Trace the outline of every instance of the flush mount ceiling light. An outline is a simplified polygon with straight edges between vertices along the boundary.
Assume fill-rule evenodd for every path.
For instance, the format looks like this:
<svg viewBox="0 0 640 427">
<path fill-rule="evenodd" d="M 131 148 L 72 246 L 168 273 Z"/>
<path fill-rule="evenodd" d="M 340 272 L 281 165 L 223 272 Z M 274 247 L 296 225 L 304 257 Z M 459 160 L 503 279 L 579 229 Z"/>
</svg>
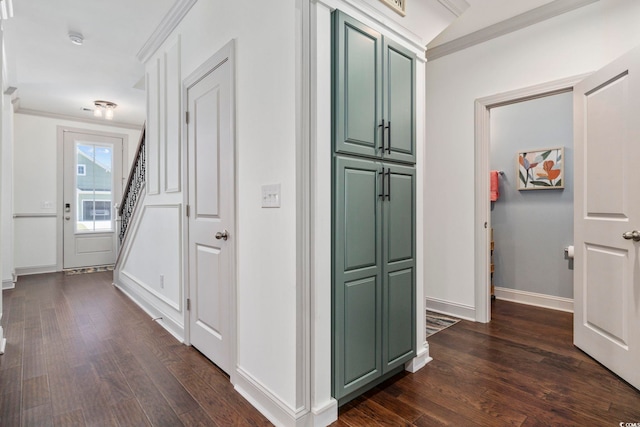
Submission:
<svg viewBox="0 0 640 427">
<path fill-rule="evenodd" d="M 114 116 L 114 111 L 117 106 L 117 104 L 108 101 L 96 100 L 94 103 L 95 108 L 93 111 L 95 117 L 103 117 L 107 120 L 112 120 Z"/>
<path fill-rule="evenodd" d="M 82 34 L 77 32 L 69 32 L 68 36 L 71 42 L 76 45 L 80 46 L 83 44 L 84 38 Z"/>
</svg>

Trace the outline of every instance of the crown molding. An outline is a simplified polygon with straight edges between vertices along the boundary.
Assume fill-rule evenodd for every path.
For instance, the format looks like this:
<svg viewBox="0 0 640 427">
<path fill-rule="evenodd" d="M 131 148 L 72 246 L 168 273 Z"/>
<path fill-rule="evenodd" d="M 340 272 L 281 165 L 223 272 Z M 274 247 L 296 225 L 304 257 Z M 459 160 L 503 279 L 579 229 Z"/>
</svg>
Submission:
<svg viewBox="0 0 640 427">
<path fill-rule="evenodd" d="M 61 120 L 65 120 L 84 123 L 88 123 L 103 126 L 128 129 L 137 130 L 141 130 L 144 125 L 137 125 L 128 123 L 113 121 L 101 120 L 89 118 L 85 118 L 68 115 L 47 112 L 43 111 L 19 108 L 14 113 L 20 114 L 36 116 Z"/>
<path fill-rule="evenodd" d="M 144 63 L 153 55 L 178 25 L 197 1 L 198 0 L 177 0 L 173 7 L 169 11 L 149 38 L 142 47 L 137 54 L 137 58 Z"/>
<path fill-rule="evenodd" d="M 467 35 L 436 46 L 427 46 L 426 56 L 427 60 L 433 60 L 456 52 L 521 29 L 596 2 L 597 0 L 556 0 L 547 4 L 518 15 Z"/>
<path fill-rule="evenodd" d="M 470 5 L 467 1 L 463 0 L 438 0 L 439 3 L 446 8 L 451 12 L 457 17 L 458 17 L 468 9 Z"/>
</svg>

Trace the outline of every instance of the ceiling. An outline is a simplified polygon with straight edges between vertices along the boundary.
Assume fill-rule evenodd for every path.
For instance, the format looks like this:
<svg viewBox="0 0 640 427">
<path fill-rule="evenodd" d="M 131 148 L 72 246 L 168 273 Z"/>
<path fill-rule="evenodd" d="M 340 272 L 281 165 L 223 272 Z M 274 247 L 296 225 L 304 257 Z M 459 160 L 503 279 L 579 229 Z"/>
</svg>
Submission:
<svg viewBox="0 0 640 427">
<path fill-rule="evenodd" d="M 113 124 L 141 125 L 145 119 L 144 67 L 136 55 L 177 0 L 112 0 L 108 1 L 90 0 L 17 0 L 13 2 L 14 17 L 3 22 L 7 62 L 8 85 L 18 88 L 14 96 L 19 98 L 18 110 L 41 112 L 92 120 L 92 113 L 83 109 L 93 109 L 93 100 L 105 100 L 118 104 Z M 552 0 L 465 0 L 472 6 L 448 28 L 434 39 L 433 43 L 441 44 L 540 6 Z M 84 36 L 83 46 L 73 45 L 69 39 L 69 32 L 78 32 Z"/>
<path fill-rule="evenodd" d="M 93 119 L 93 114 L 81 108 L 93 108 L 93 100 L 106 100 L 118 104 L 113 121 L 133 125 L 141 125 L 145 119 L 144 66 L 135 56 L 173 5 L 175 0 L 112 0 L 108 1 L 90 0 L 17 0 L 13 2 L 14 16 L 3 23 L 7 63 L 7 75 L 8 85 L 18 88 L 15 95 L 19 98 L 19 109 L 58 114 L 80 118 Z M 68 36 L 70 31 L 81 33 L 85 38 L 82 46 L 73 45 Z M 140 82 L 139 88 L 134 87 Z"/>
</svg>

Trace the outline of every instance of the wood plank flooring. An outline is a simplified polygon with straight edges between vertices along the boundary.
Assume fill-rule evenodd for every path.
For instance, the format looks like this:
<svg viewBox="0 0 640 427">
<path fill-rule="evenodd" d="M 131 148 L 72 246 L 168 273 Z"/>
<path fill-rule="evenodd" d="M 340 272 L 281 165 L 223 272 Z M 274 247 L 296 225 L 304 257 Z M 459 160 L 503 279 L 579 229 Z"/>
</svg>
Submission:
<svg viewBox="0 0 640 427">
<path fill-rule="evenodd" d="M 0 358 L 0 426 L 184 426 L 271 425 L 268 421 L 234 390 L 227 376 L 194 349 L 181 344 L 111 284 L 111 272 L 78 275 L 48 274 L 20 278 L 15 290 L 4 291 L 4 314 L 2 322 L 7 340 L 7 353 Z M 621 422 L 640 423 L 640 393 L 572 346 L 572 314 L 498 301 L 493 306 L 494 321 L 487 325 L 463 321 L 429 338 L 431 354 L 435 360 L 415 374 L 403 373 L 343 407 L 335 426 L 499 426 L 508 425 L 617 426 Z"/>
<path fill-rule="evenodd" d="M 236 392 L 225 374 L 193 348 L 181 344 L 125 296 L 111 285 L 112 272 L 75 275 L 52 274 L 21 277 L 13 290 L 4 291 L 3 324 L 7 341 L 6 353 L 0 357 L 0 426 L 213 426 L 243 425 L 260 426 L 272 424 Z"/>
<path fill-rule="evenodd" d="M 572 314 L 495 300 L 493 304 L 493 320 L 489 325 L 463 321 L 429 337 L 430 353 L 434 360 L 416 374 L 403 373 L 341 408 L 336 426 L 446 426 L 617 426 L 621 423 L 640 423 L 640 393 L 572 345 Z"/>
</svg>

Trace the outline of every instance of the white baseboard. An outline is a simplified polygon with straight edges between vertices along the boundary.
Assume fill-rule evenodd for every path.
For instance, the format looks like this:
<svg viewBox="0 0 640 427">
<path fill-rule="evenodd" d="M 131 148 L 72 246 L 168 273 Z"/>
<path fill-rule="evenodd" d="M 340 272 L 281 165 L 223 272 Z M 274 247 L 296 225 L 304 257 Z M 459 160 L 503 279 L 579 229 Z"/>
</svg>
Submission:
<svg viewBox="0 0 640 427">
<path fill-rule="evenodd" d="M 328 402 L 323 406 L 319 408 L 315 407 L 312 410 L 313 421 L 311 425 L 314 427 L 322 427 L 330 425 L 338 419 L 338 403 L 336 399 L 330 398 Z"/>
<path fill-rule="evenodd" d="M 472 321 L 476 321 L 475 307 L 453 302 L 442 300 L 436 298 L 426 297 L 426 309 L 432 311 L 438 312 L 439 313 Z"/>
<path fill-rule="evenodd" d="M 134 287 L 124 281 L 118 279 L 121 274 L 114 274 L 114 281 L 113 285 L 121 291 L 144 311 L 153 319 L 175 337 L 180 342 L 184 343 L 184 327 L 173 320 L 159 309 L 148 301 L 143 298 L 140 294 L 135 291 Z"/>
<path fill-rule="evenodd" d="M 289 426 L 294 427 L 299 425 L 295 410 L 291 408 L 281 399 L 240 367 L 237 367 L 234 388 L 272 423 L 277 426 Z"/>
<path fill-rule="evenodd" d="M 2 283 L 2 290 L 14 289 L 15 287 L 15 282 L 11 279 L 7 280 L 3 280 Z"/>
<path fill-rule="evenodd" d="M 6 346 L 6 338 L 5 340 L 3 333 L 3 329 L 1 325 L 0 328 L 0 355 L 4 354 Z M 0 321 L 2 317 L 2 314 L 0 311 Z"/>
<path fill-rule="evenodd" d="M 23 267 L 19 267 L 15 268 L 15 276 L 19 276 L 50 273 L 58 272 L 58 265 L 47 265 L 45 266 Z"/>
<path fill-rule="evenodd" d="M 434 359 L 429 355 L 429 344 L 425 341 L 423 344 L 423 348 L 419 349 L 416 356 L 411 360 L 405 363 L 405 370 L 414 373 L 422 368 Z"/>
<path fill-rule="evenodd" d="M 495 287 L 495 293 L 496 299 L 519 303 L 529 305 L 573 313 L 573 299 L 541 294 L 526 291 L 497 287 Z"/>
</svg>

